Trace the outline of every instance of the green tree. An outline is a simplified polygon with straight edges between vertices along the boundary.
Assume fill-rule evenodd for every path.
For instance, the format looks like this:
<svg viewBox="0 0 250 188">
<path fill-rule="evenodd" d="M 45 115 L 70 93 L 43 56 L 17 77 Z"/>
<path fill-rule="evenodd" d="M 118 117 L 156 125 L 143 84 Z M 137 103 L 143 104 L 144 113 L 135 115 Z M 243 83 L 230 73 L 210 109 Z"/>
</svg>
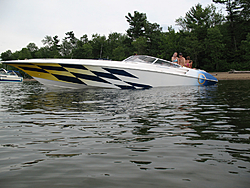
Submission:
<svg viewBox="0 0 250 188">
<path fill-rule="evenodd" d="M 56 58 L 60 57 L 60 48 L 59 41 L 61 40 L 59 40 L 57 35 L 53 37 L 46 35 L 44 39 L 42 41 L 43 45 L 45 45 L 41 50 L 36 53 L 35 54 L 36 57 L 40 57 L 41 59 L 41 57 L 52 58 Z"/>
<path fill-rule="evenodd" d="M 81 59 L 92 58 L 93 58 L 92 53 L 93 48 L 92 48 L 91 44 L 87 43 L 84 44 L 80 47 L 77 48 L 73 50 L 73 58 Z"/>
<path fill-rule="evenodd" d="M 57 35 L 53 37 L 53 40 L 52 53 L 54 57 L 55 58 L 61 57 L 60 56 L 60 45 L 59 44 L 60 40 L 59 40 Z"/>
<path fill-rule="evenodd" d="M 131 47 L 131 41 L 126 34 L 123 34 L 115 32 L 114 33 L 110 33 L 107 40 L 107 54 L 110 59 L 117 60 L 121 60 L 126 58 L 127 51 L 134 51 L 130 49 L 134 47 Z M 129 56 L 132 52 L 128 52 Z"/>
<path fill-rule="evenodd" d="M 53 45 L 53 40 L 51 36 L 46 35 L 44 39 L 42 39 L 43 46 L 44 45 L 46 46 L 44 47 L 51 48 Z"/>
<path fill-rule="evenodd" d="M 22 60 L 27 59 L 31 59 L 32 57 L 30 51 L 26 48 L 21 48 L 23 49 L 19 52 L 19 56 L 18 59 Z"/>
<path fill-rule="evenodd" d="M 160 25 L 156 23 L 151 23 L 147 22 L 146 27 L 146 32 L 147 44 L 148 48 L 147 53 L 152 56 L 158 56 L 159 54 L 160 49 L 159 48 L 159 42 L 162 37 L 162 27 L 160 27 Z"/>
<path fill-rule="evenodd" d="M 13 58 L 11 50 L 7 50 L 6 52 L 1 53 L 1 57 L 3 61 L 12 60 Z"/>
<path fill-rule="evenodd" d="M 171 60 L 171 58 L 174 52 L 177 51 L 181 51 L 180 46 L 183 46 L 180 43 L 180 34 L 176 32 L 175 31 L 171 25 L 169 28 L 168 26 L 168 31 L 161 34 L 161 36 L 158 42 L 159 48 L 158 54 L 159 53 L 160 53 L 159 56 L 160 58 L 165 59 Z"/>
<path fill-rule="evenodd" d="M 146 53 L 147 45 L 147 39 L 145 37 L 141 36 L 140 37 L 136 39 L 136 40 L 132 42 L 132 44 L 136 50 L 137 54 L 139 55 L 139 54 L 141 55 Z"/>
<path fill-rule="evenodd" d="M 213 0 L 213 2 L 218 3 L 225 5 L 227 13 L 227 21 L 221 28 L 221 32 L 223 35 L 223 41 L 226 45 L 225 47 L 227 51 L 227 61 L 228 61 L 230 65 L 234 65 L 236 70 L 237 69 L 241 69 L 241 65 L 243 62 L 242 55 L 240 50 L 240 46 L 242 45 L 241 41 L 246 40 L 248 34 L 250 30 L 250 1 L 248 0 Z"/>
<path fill-rule="evenodd" d="M 183 46 L 181 45 L 180 47 L 181 51 L 185 52 L 185 54 L 190 56 L 193 61 L 193 67 L 199 68 L 204 65 L 205 62 L 203 61 L 205 57 L 204 54 L 205 53 L 204 50 L 205 49 L 204 44 L 205 46 L 204 41 L 201 42 L 198 38 L 198 36 L 197 36 L 192 33 L 182 33 L 181 32 L 180 37 L 183 38 L 182 42 L 179 43 L 183 44 Z M 182 37 L 183 36 L 185 37 Z"/>
<path fill-rule="evenodd" d="M 250 1 L 248 0 L 240 0 L 240 4 L 241 8 L 240 14 L 243 20 L 248 21 L 250 20 Z"/>
<path fill-rule="evenodd" d="M 93 57 L 98 59 L 99 58 L 104 58 L 108 57 L 107 52 L 106 54 L 107 46 L 107 41 L 105 36 L 100 36 L 99 34 L 96 34 L 92 35 L 92 41 L 90 43 L 93 48 L 92 54 L 93 52 Z"/>
<path fill-rule="evenodd" d="M 125 16 L 130 26 L 130 27 L 127 31 L 128 36 L 132 39 L 132 43 L 138 52 L 139 53 L 147 53 L 148 55 L 157 56 L 159 53 L 159 41 L 161 37 L 162 31 L 162 29 L 159 24 L 155 23 L 150 23 L 147 19 L 147 17 L 145 13 L 140 13 L 136 11 L 134 11 L 134 15 L 131 15 L 131 13 L 128 13 L 128 16 Z M 146 44 L 142 44 L 145 42 L 146 40 Z"/>
<path fill-rule="evenodd" d="M 202 9 L 202 4 L 198 4 L 193 7 L 187 12 L 185 18 L 181 17 L 176 20 L 177 26 L 178 24 L 181 28 L 180 34 L 181 34 L 183 39 L 182 44 L 182 48 L 187 52 L 191 54 L 187 54 L 194 58 L 195 66 L 199 67 L 197 68 L 203 67 L 206 62 L 203 60 L 207 57 L 205 55 L 206 53 L 204 49 L 205 49 L 205 40 L 207 36 L 208 32 L 208 29 L 222 24 L 224 20 L 224 17 L 220 11 L 218 13 L 215 6 L 211 4 Z"/>
<path fill-rule="evenodd" d="M 35 43 L 29 43 L 26 48 L 31 52 L 34 52 L 38 50 L 38 48 Z"/>
<path fill-rule="evenodd" d="M 226 59 L 222 56 L 224 56 L 224 50 L 225 44 L 222 43 L 222 37 L 223 37 L 218 27 L 213 27 L 215 28 L 209 28 L 207 32 L 207 37 L 205 40 L 205 51 L 207 56 L 208 62 L 204 67 L 205 70 L 210 71 L 216 70 L 217 71 L 222 70 L 226 71 L 228 68 L 226 64 Z"/>
<path fill-rule="evenodd" d="M 250 33 L 248 33 L 246 40 L 242 40 L 241 43 L 240 50 L 242 54 L 242 64 L 240 68 L 240 69 L 245 70 L 250 70 Z"/>
<path fill-rule="evenodd" d="M 118 48 L 113 49 L 112 58 L 114 60 L 120 61 L 124 59 L 125 59 L 125 51 L 124 47 L 120 46 L 116 47 Z"/>
<path fill-rule="evenodd" d="M 66 33 L 66 37 L 64 38 L 60 47 L 61 47 L 61 52 L 63 57 L 68 58 L 72 58 L 73 56 L 73 50 L 77 48 L 77 44 L 78 40 L 75 36 L 73 32 L 74 31 L 71 31 Z"/>
<path fill-rule="evenodd" d="M 89 42 L 88 37 L 85 33 L 80 39 L 81 40 L 77 40 L 76 46 L 72 51 L 72 58 L 82 59 L 89 58 L 93 58 L 92 53 L 93 48 L 92 47 L 90 43 Z"/>
<path fill-rule="evenodd" d="M 136 11 L 134 11 L 134 15 L 133 15 L 130 13 L 128 13 L 128 16 L 125 16 L 130 26 L 128 30 L 127 31 L 128 36 L 133 40 L 134 40 L 140 37 L 141 36 L 145 36 L 145 35 L 146 28 L 147 18 L 145 13 L 140 13 Z"/>
<path fill-rule="evenodd" d="M 41 49 L 40 47 L 36 53 L 35 51 L 35 57 L 38 58 L 52 58 L 50 55 L 50 51 L 48 47 L 41 47 Z"/>
<path fill-rule="evenodd" d="M 37 52 L 39 48 L 37 47 L 35 43 L 29 43 L 26 47 L 30 52 L 33 59 L 35 57 L 35 53 Z"/>
<path fill-rule="evenodd" d="M 185 18 L 181 17 L 177 19 L 176 20 L 177 25 L 181 26 L 182 31 L 187 31 L 194 32 L 196 36 L 197 36 L 199 40 L 204 40 L 202 39 L 206 38 L 207 33 L 207 29 L 213 27 L 217 25 L 221 25 L 223 23 L 224 17 L 221 12 L 216 12 L 216 8 L 213 4 L 209 5 L 203 9 L 201 4 L 198 4 L 193 7 L 187 12 Z"/>
<path fill-rule="evenodd" d="M 250 16 L 250 1 L 248 0 L 213 0 L 213 2 L 222 4 L 226 6 L 226 10 L 228 14 L 226 17 L 229 23 L 227 28 L 229 31 L 229 35 L 231 39 L 231 43 L 229 47 L 229 48 L 234 49 L 235 53 L 240 45 L 241 40 L 245 39 L 250 29 L 250 24 L 249 20 Z M 240 33 L 237 31 L 241 31 Z"/>
<path fill-rule="evenodd" d="M 79 41 L 83 43 L 81 44 L 85 44 L 89 42 L 87 34 L 84 34 L 80 39 L 78 42 L 79 42 Z"/>
</svg>

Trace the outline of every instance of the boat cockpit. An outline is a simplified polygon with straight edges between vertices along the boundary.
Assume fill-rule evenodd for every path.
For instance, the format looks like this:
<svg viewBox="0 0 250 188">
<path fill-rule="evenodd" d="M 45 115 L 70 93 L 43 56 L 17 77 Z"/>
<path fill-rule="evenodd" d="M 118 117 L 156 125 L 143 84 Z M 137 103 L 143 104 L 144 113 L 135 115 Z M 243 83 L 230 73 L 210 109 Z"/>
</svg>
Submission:
<svg viewBox="0 0 250 188">
<path fill-rule="evenodd" d="M 143 55 L 133 55 L 135 56 L 131 56 L 124 60 L 122 61 L 127 62 L 138 62 L 142 63 L 157 64 L 163 66 L 167 66 L 171 67 L 180 68 L 181 66 L 175 63 L 165 60 L 149 56 Z"/>
</svg>

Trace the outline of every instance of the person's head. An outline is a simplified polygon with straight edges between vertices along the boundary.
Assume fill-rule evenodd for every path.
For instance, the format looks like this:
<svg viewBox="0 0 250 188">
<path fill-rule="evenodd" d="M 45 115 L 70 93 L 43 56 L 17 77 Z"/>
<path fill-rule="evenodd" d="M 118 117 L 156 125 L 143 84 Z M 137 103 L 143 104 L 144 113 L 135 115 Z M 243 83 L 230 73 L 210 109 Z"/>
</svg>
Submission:
<svg viewBox="0 0 250 188">
<path fill-rule="evenodd" d="M 179 53 L 179 57 L 183 57 L 182 53 Z"/>
<path fill-rule="evenodd" d="M 177 52 L 174 52 L 173 57 L 177 57 Z"/>
<path fill-rule="evenodd" d="M 190 60 L 190 56 L 186 56 L 188 57 L 185 59 Z"/>
</svg>

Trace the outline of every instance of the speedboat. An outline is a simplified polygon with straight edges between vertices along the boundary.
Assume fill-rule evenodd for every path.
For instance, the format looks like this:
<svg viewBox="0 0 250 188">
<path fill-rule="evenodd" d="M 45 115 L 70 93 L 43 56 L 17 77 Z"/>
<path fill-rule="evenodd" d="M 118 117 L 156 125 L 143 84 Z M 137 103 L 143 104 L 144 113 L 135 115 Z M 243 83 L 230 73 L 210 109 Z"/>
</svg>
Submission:
<svg viewBox="0 0 250 188">
<path fill-rule="evenodd" d="M 133 55 L 122 61 L 101 60 L 87 59 L 41 59 L 19 60 L 5 61 L 4 63 L 15 67 L 25 72 L 41 83 L 49 87 L 76 88 L 92 88 L 96 87 L 103 88 L 132 89 L 144 89 L 154 87 L 176 86 L 191 85 L 202 85 L 206 86 L 215 84 L 219 81 L 214 76 L 202 70 L 190 69 L 169 61 L 158 58 L 145 55 Z"/>
<path fill-rule="evenodd" d="M 23 77 L 19 76 L 17 71 L 10 70 L 8 71 L 2 68 L 0 70 L 0 82 L 21 82 L 23 81 Z"/>
</svg>

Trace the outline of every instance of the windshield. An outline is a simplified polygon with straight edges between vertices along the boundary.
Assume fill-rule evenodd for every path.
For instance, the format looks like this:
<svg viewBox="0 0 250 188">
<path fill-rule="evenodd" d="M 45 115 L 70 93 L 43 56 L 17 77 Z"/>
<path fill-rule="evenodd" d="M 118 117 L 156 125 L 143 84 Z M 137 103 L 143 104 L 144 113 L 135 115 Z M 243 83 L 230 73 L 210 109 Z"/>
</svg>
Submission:
<svg viewBox="0 0 250 188">
<path fill-rule="evenodd" d="M 16 75 L 15 72 L 11 70 L 12 71 L 8 71 L 8 75 Z"/>
<path fill-rule="evenodd" d="M 171 66 L 176 68 L 180 67 L 178 64 L 174 63 L 164 60 L 159 59 L 153 64 L 158 64 L 164 66 L 169 66 L 170 67 Z"/>
<path fill-rule="evenodd" d="M 153 63 L 157 58 L 152 57 L 143 55 L 134 55 L 136 56 L 132 56 L 124 60 L 126 62 L 130 61 L 131 62 L 136 62 L 149 63 Z"/>
<path fill-rule="evenodd" d="M 136 56 L 132 56 L 124 60 L 124 62 L 136 62 L 147 63 L 159 65 L 165 66 L 169 66 L 169 67 L 171 66 L 175 68 L 179 68 L 180 66 L 178 64 L 165 60 L 159 59 L 157 58 L 144 55 L 134 55 Z"/>
</svg>

